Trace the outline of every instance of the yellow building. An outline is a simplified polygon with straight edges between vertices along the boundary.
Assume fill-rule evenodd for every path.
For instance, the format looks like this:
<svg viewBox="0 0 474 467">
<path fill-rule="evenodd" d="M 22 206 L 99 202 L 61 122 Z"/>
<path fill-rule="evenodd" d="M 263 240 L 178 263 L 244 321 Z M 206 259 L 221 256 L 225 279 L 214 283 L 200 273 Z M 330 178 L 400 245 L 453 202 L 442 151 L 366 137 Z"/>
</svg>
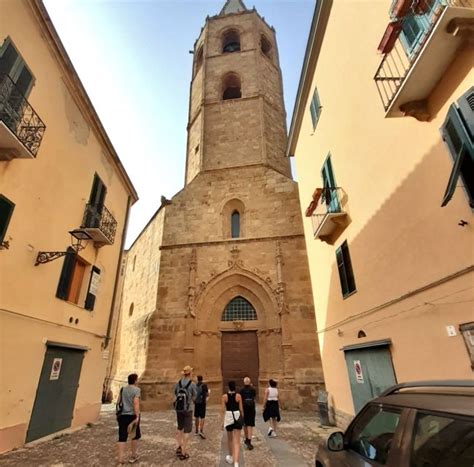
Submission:
<svg viewBox="0 0 474 467">
<path fill-rule="evenodd" d="M 137 199 L 137 195 L 61 43 L 41 0 L 1 1 L 0 24 L 0 357 L 0 453 L 70 427 L 77 427 L 96 420 L 99 413 L 118 278 L 129 209 Z"/>
<path fill-rule="evenodd" d="M 472 379 L 474 364 L 474 217 L 474 168 L 473 129 L 474 87 L 472 34 L 474 13 L 472 0 L 383 0 L 375 1 L 319 0 L 316 6 L 291 125 L 287 155 L 295 157 L 303 212 L 307 217 L 304 225 L 311 274 L 324 376 L 338 423 L 344 424 L 365 402 L 395 382 L 430 379 Z"/>
</svg>

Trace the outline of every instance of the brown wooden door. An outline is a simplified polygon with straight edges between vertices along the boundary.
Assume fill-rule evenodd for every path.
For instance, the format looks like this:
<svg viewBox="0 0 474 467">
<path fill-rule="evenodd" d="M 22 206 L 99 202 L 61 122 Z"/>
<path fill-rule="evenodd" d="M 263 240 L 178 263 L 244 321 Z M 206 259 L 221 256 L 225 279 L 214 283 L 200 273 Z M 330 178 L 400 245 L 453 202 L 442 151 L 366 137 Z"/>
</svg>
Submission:
<svg viewBox="0 0 474 467">
<path fill-rule="evenodd" d="M 259 363 L 258 346 L 258 340 L 256 331 L 242 331 L 240 332 L 223 332 L 221 341 L 222 345 L 221 360 L 223 380 L 223 392 L 227 391 L 228 387 L 227 385 L 230 380 L 234 380 L 239 390 L 243 385 L 243 378 L 246 376 L 250 377 L 253 385 L 258 392 Z"/>
</svg>

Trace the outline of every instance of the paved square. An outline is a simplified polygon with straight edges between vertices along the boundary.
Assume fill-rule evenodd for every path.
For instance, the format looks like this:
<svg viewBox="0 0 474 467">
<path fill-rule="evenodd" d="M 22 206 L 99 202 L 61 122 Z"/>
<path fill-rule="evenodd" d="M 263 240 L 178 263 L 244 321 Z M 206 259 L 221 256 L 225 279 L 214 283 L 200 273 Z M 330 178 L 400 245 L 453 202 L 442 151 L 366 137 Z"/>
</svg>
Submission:
<svg viewBox="0 0 474 467">
<path fill-rule="evenodd" d="M 110 412 L 103 412 L 99 422 L 88 428 L 41 443 L 34 446 L 20 449 L 0 456 L 0 466 L 52 466 L 56 467 L 77 466 L 116 466 L 116 448 L 117 432 L 115 416 Z M 190 459 L 182 462 L 175 457 L 175 411 L 145 412 L 142 416 L 142 431 L 143 435 L 139 448 L 140 460 L 134 465 L 143 466 L 175 466 L 182 465 L 213 466 L 228 465 L 223 461 L 226 451 L 225 432 L 221 429 L 218 407 L 209 407 L 206 419 L 205 432 L 207 439 L 203 440 L 192 433 L 190 437 Z M 264 467 L 275 466 L 288 467 L 313 466 L 315 448 L 318 442 L 326 437 L 334 429 L 320 426 L 316 414 L 283 411 L 278 431 L 278 437 L 269 439 L 266 435 L 267 431 L 261 416 L 261 411 L 257 412 L 257 425 L 253 441 L 255 448 L 252 452 L 242 448 L 240 462 L 240 467 Z"/>
</svg>

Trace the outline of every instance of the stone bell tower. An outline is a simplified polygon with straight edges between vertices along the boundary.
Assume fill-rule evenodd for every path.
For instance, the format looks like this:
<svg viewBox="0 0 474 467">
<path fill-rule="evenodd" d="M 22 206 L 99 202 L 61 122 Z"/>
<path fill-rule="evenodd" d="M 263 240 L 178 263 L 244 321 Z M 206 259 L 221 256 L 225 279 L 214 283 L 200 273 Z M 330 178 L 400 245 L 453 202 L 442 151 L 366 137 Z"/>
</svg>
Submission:
<svg viewBox="0 0 474 467">
<path fill-rule="evenodd" d="M 291 178 L 290 165 L 284 156 L 286 132 L 282 85 L 275 32 L 254 9 L 249 11 L 240 0 L 228 0 L 218 16 L 208 17 L 195 44 L 190 94 L 185 187 L 170 200 L 166 199 L 129 251 L 124 283 L 116 380 L 123 379 L 127 372 L 139 372 L 144 408 L 170 407 L 171 390 L 185 365 L 193 366 L 196 374 L 203 374 L 212 392 L 210 401 L 217 402 L 230 378 L 241 385 L 243 377 L 250 376 L 261 397 L 270 377 L 277 379 L 287 407 L 314 407 L 317 393 L 323 382 L 312 295 L 297 185 Z"/>
<path fill-rule="evenodd" d="M 282 78 L 274 29 L 268 26 L 255 10 L 248 11 L 241 1 L 228 1 L 218 16 L 208 19 L 194 47 L 193 74 L 189 112 L 186 175 L 187 184 L 201 171 L 263 164 L 273 168 L 286 176 L 290 176 L 290 163 L 284 156 L 286 140 L 285 112 L 283 99 Z"/>
</svg>

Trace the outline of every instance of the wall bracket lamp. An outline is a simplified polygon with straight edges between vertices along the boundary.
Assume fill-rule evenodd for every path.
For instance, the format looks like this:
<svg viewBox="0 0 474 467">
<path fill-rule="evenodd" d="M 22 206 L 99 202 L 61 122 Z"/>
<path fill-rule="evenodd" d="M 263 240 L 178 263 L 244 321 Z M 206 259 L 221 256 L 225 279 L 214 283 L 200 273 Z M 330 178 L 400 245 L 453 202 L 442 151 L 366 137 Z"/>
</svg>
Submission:
<svg viewBox="0 0 474 467">
<path fill-rule="evenodd" d="M 87 242 L 93 238 L 84 230 L 80 229 L 76 229 L 69 232 L 71 236 L 71 246 L 76 253 L 82 250 L 87 246 Z M 50 251 L 48 252 L 40 251 L 37 256 L 35 266 L 47 263 L 66 255 L 68 251 Z"/>
</svg>

